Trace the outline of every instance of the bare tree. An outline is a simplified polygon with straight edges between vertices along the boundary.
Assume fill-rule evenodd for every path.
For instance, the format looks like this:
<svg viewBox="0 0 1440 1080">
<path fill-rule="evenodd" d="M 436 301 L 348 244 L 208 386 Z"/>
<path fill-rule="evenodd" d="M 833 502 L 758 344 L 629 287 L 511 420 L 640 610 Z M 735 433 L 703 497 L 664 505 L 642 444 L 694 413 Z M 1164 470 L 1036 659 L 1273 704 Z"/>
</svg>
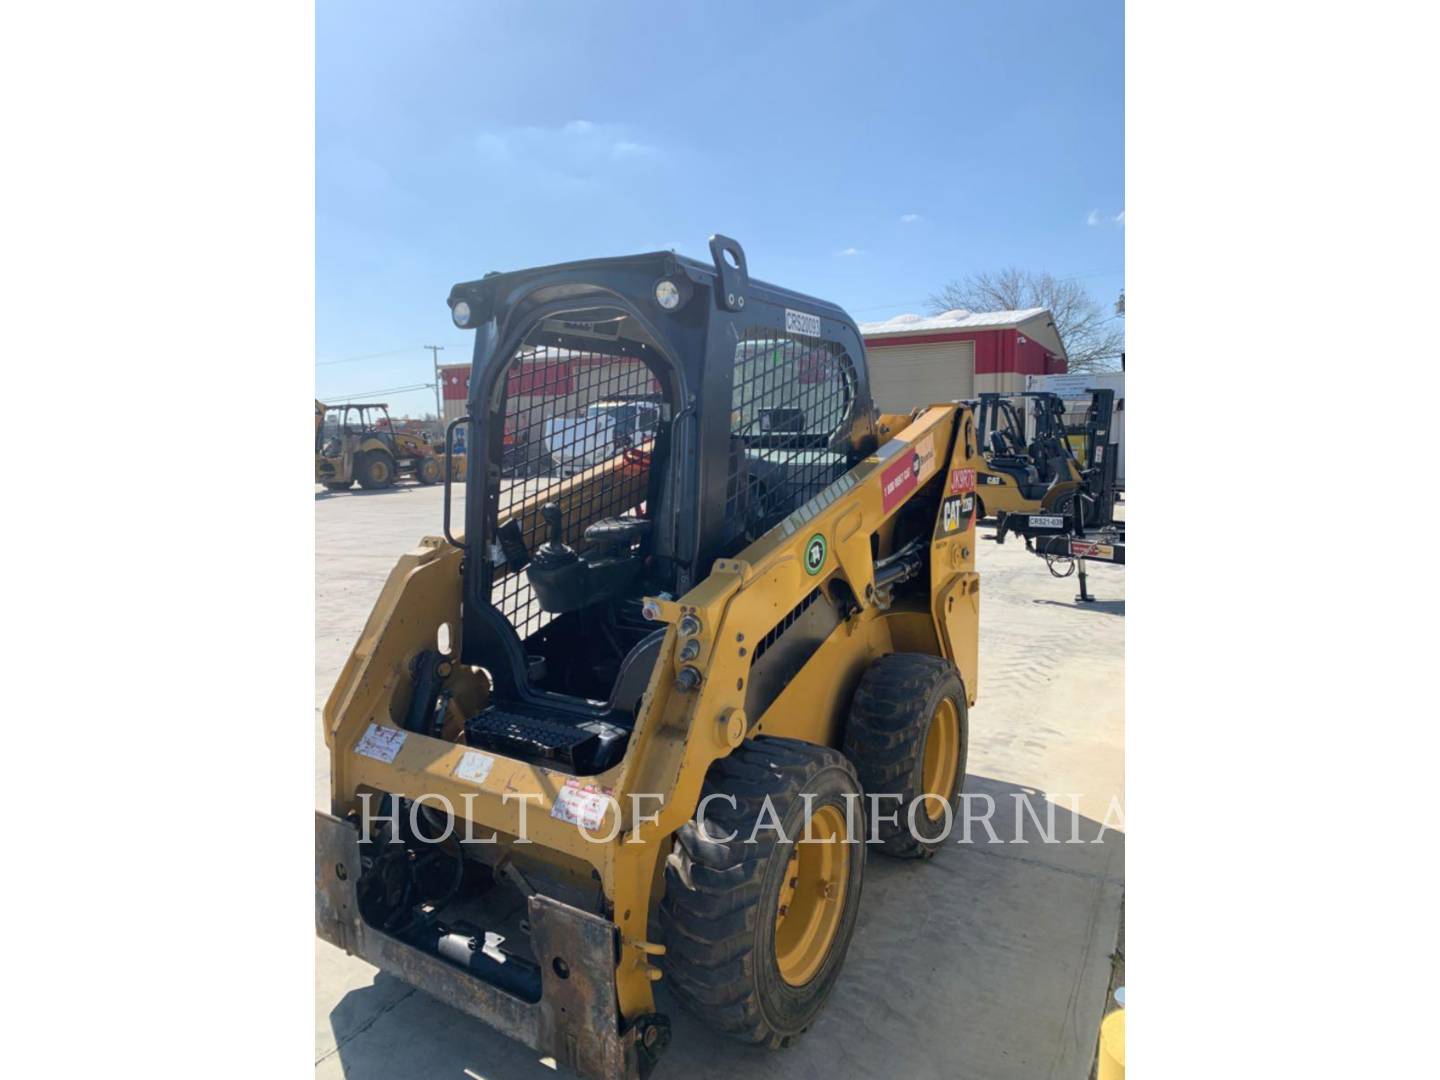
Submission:
<svg viewBox="0 0 1440 1080">
<path fill-rule="evenodd" d="M 1068 356 L 1068 369 L 1073 373 L 1117 369 L 1124 342 L 1122 325 L 1076 281 L 1058 278 L 1047 272 L 1035 272 L 1009 267 L 998 271 L 974 273 L 946 284 L 928 300 L 932 311 L 938 313 L 958 308 L 978 312 L 1042 307 L 1049 309 Z"/>
</svg>

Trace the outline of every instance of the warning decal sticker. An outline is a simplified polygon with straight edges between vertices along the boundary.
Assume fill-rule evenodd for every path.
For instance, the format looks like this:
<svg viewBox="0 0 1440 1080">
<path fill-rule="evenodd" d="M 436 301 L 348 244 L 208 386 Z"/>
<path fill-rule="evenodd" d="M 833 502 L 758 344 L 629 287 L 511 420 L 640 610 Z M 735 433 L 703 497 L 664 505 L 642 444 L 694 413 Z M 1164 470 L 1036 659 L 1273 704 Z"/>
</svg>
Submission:
<svg viewBox="0 0 1440 1080">
<path fill-rule="evenodd" d="M 355 753 L 387 764 L 392 762 L 405 741 L 407 733 L 391 727 L 380 727 L 372 722 L 355 746 Z"/>
<path fill-rule="evenodd" d="M 496 760 L 490 755 L 475 751 L 467 751 L 462 756 L 452 772 L 456 778 L 478 784 L 482 784 L 488 777 Z"/>
<path fill-rule="evenodd" d="M 552 818 L 568 822 L 591 832 L 598 829 L 612 800 L 611 790 L 595 785 L 583 784 L 578 780 L 571 778 L 559 792 L 550 814 Z"/>
</svg>

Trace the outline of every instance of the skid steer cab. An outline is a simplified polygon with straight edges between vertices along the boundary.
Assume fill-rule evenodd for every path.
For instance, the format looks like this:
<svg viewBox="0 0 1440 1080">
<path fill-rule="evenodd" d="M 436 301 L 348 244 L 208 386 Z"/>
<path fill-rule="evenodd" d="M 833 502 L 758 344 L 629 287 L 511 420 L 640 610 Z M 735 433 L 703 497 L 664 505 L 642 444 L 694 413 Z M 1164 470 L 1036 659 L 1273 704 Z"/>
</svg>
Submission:
<svg viewBox="0 0 1440 1080">
<path fill-rule="evenodd" d="M 340 405 L 327 405 L 317 400 L 315 404 L 316 415 L 315 480 L 331 491 L 347 491 L 358 481 L 361 488 L 372 490 L 391 487 L 398 478 L 408 477 L 428 486 L 442 479 L 441 461 L 423 435 L 396 430 L 383 403 L 348 403 Z"/>
<path fill-rule="evenodd" d="M 864 348 L 853 320 L 837 306 L 751 278 L 739 243 L 714 236 L 708 263 L 662 252 L 498 273 L 453 287 L 448 301 L 454 325 L 476 335 L 467 413 L 447 429 L 446 455 L 465 431 L 464 527 L 451 520 L 452 472 L 446 482 L 443 536 L 427 537 L 394 568 L 323 712 L 333 780 L 331 812 L 317 815 L 318 935 L 473 1015 L 587 1078 L 645 1076 L 671 1038 L 654 983 L 713 1027 L 746 1043 L 783 1048 L 809 1028 L 838 980 L 859 912 L 867 849 L 922 860 L 943 849 L 965 773 L 968 719 L 977 692 L 976 474 L 985 467 L 972 408 L 951 402 L 883 416 L 873 408 Z"/>
</svg>

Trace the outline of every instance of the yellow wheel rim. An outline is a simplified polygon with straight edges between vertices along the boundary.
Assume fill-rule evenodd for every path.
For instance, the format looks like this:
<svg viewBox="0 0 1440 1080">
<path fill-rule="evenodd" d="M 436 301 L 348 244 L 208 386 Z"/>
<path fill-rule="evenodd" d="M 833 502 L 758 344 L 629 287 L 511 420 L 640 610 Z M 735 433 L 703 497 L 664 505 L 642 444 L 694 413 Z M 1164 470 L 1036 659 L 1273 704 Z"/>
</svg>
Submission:
<svg viewBox="0 0 1440 1080">
<path fill-rule="evenodd" d="M 374 461 L 370 467 L 370 474 L 373 481 L 380 482 L 386 478 L 388 470 L 384 463 L 379 461 Z"/>
<path fill-rule="evenodd" d="M 844 843 L 846 822 L 838 807 L 821 807 L 810 819 L 805 832 L 810 839 L 798 839 L 791 852 L 780 891 L 775 922 L 775 952 L 780 975 L 791 986 L 805 985 L 818 973 L 830 951 L 839 930 L 850 869 L 850 846 Z"/>
<path fill-rule="evenodd" d="M 954 791 L 959 763 L 959 724 L 958 711 L 953 700 L 948 697 L 942 699 L 935 711 L 926 737 L 922 775 L 923 792 L 931 797 L 924 800 L 925 815 L 932 821 L 939 821 L 945 812 L 942 803 L 949 803 Z"/>
</svg>

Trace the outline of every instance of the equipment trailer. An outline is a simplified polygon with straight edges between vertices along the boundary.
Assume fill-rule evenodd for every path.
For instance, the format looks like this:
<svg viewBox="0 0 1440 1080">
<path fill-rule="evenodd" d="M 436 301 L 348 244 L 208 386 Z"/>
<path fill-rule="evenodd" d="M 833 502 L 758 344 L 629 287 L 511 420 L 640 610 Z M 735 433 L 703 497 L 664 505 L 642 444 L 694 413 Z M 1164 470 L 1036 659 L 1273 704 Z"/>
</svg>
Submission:
<svg viewBox="0 0 1440 1080">
<path fill-rule="evenodd" d="M 1076 600 L 1085 604 L 1097 599 L 1088 593 L 1087 560 L 1125 565 L 1124 521 L 1115 522 L 1090 534 L 1080 527 L 1076 516 L 1071 511 L 1061 515 L 1019 512 L 998 515 L 995 535 L 987 538 L 1002 544 L 1007 531 L 1023 538 L 1029 551 L 1045 559 L 1052 575 L 1063 578 L 1078 570 L 1079 590 Z M 1057 565 L 1067 566 L 1063 572 L 1056 570 Z"/>
<path fill-rule="evenodd" d="M 1028 550 L 1044 559 L 1052 575 L 1064 578 L 1078 570 L 1080 590 L 1076 602 L 1089 603 L 1096 599 L 1089 594 L 1086 567 L 1087 560 L 1123 565 L 1125 561 L 1125 522 L 1115 518 L 1117 456 L 1111 436 L 1115 393 L 1109 389 L 1091 389 L 1092 400 L 1087 411 L 1081 460 L 1088 465 L 1081 473 L 1083 486 L 1067 498 L 1061 506 L 1054 510 L 1003 512 L 996 514 L 996 533 L 986 538 L 1002 544 L 1008 532 L 1023 538 Z M 1057 564 L 1067 567 L 1063 572 L 1057 571 Z"/>
</svg>

